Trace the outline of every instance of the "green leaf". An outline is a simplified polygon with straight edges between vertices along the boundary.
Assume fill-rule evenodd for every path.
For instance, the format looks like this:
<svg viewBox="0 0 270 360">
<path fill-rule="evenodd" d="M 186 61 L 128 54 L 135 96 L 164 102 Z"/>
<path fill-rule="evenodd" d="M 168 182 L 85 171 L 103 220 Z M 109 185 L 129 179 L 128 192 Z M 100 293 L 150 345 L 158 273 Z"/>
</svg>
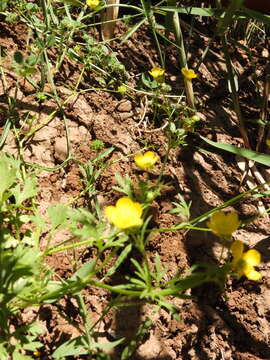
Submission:
<svg viewBox="0 0 270 360">
<path fill-rule="evenodd" d="M 102 350 L 109 349 L 113 348 L 124 342 L 125 339 L 123 338 L 120 339 L 112 342 L 99 343 L 95 343 L 93 344 L 93 348 L 104 349 Z"/>
<path fill-rule="evenodd" d="M 24 184 L 23 189 L 21 189 L 21 185 L 19 184 L 14 188 L 12 192 L 15 197 L 16 201 L 16 205 L 21 205 L 24 201 L 33 197 L 38 193 L 37 183 L 37 179 L 33 177 L 28 177 L 27 179 L 26 177 Z"/>
<path fill-rule="evenodd" d="M 267 166 L 270 166 L 270 155 L 261 153 L 251 150 L 243 148 L 240 148 L 233 145 L 221 143 L 218 143 L 210 140 L 202 136 L 200 136 L 201 139 L 210 145 L 211 145 L 217 148 L 240 156 Z"/>
<path fill-rule="evenodd" d="M 29 65 L 31 67 L 36 65 L 38 61 L 39 57 L 35 55 L 33 55 L 33 54 L 29 56 L 26 60 L 27 65 Z"/>
<path fill-rule="evenodd" d="M 48 213 L 52 224 L 52 227 L 55 229 L 59 226 L 64 224 L 66 221 L 67 217 L 68 209 L 65 205 L 61 204 L 56 204 L 48 209 Z"/>
<path fill-rule="evenodd" d="M 11 124 L 12 124 L 11 120 L 7 118 L 5 122 L 4 128 L 2 128 L 2 133 L 0 139 L 0 149 L 4 146 L 6 139 L 10 130 Z"/>
<path fill-rule="evenodd" d="M 151 80 L 150 76 L 148 74 L 144 73 L 142 73 L 141 78 L 142 83 L 147 87 L 151 89 L 157 88 L 159 85 L 157 81 L 153 80 Z"/>
<path fill-rule="evenodd" d="M 14 59 L 16 63 L 21 65 L 21 63 L 22 65 L 24 61 L 23 56 L 21 52 L 18 51 L 14 53 Z"/>
<path fill-rule="evenodd" d="M 79 278 L 79 279 L 83 280 L 87 278 L 93 271 L 95 267 L 96 262 L 94 259 L 83 264 L 73 275 L 70 279 L 71 280 L 75 280 Z"/>
<path fill-rule="evenodd" d="M 37 341 L 33 341 L 33 342 L 26 344 L 23 345 L 24 350 L 32 351 L 32 352 L 38 349 L 44 345 L 41 342 Z"/>
<path fill-rule="evenodd" d="M 30 324 L 27 327 L 27 331 L 31 334 L 36 337 L 44 332 L 44 328 L 41 326 L 42 325 L 36 322 L 34 322 Z"/>
<path fill-rule="evenodd" d="M 268 191 L 262 192 L 257 194 L 253 194 L 252 197 L 257 198 L 261 197 L 270 196 L 270 190 Z"/>
<path fill-rule="evenodd" d="M 155 277 L 158 284 L 160 284 L 161 281 L 167 272 L 167 267 L 165 268 L 163 268 L 159 254 L 157 253 L 155 257 L 155 263 L 156 273 L 152 276 Z"/>
<path fill-rule="evenodd" d="M 94 215 L 84 209 L 73 209 L 68 212 L 69 218 L 70 220 L 68 226 L 72 231 L 73 235 L 74 235 L 82 240 L 86 240 L 92 238 L 94 240 L 99 238 L 103 231 L 105 227 L 106 223 L 101 220 L 97 223 Z M 76 225 L 80 222 L 80 226 Z"/>
<path fill-rule="evenodd" d="M 10 354 L 7 353 L 5 348 L 4 345 L 0 344 L 0 360 L 4 360 L 8 359 L 8 355 Z"/>
<path fill-rule="evenodd" d="M 38 71 L 34 68 L 33 67 L 29 68 L 25 68 L 20 72 L 21 74 L 21 76 L 26 77 L 29 75 L 36 73 Z"/>
<path fill-rule="evenodd" d="M 225 12 L 224 9 L 211 8 L 189 7 L 179 7 L 166 6 L 162 7 L 155 7 L 154 10 L 159 10 L 167 12 L 175 12 L 184 14 L 211 17 L 224 17 Z M 252 18 L 260 22 L 262 22 L 268 26 L 270 25 L 270 16 L 250 9 L 249 8 L 245 8 L 240 10 L 235 11 L 234 15 L 234 19 L 245 18 L 249 19 Z"/>
<path fill-rule="evenodd" d="M 137 31 L 142 24 L 147 20 L 143 17 L 144 18 L 137 23 L 125 33 L 120 44 L 121 45 L 132 36 L 133 33 Z"/>
<path fill-rule="evenodd" d="M 52 355 L 53 359 L 59 359 L 67 357 L 67 356 L 84 355 L 88 354 L 88 351 L 85 349 L 88 347 L 86 339 L 82 336 L 80 336 L 66 342 L 56 349 Z"/>
<path fill-rule="evenodd" d="M 0 172 L 1 176 L 0 187 L 0 199 L 1 199 L 5 191 L 7 190 L 15 183 L 17 170 L 16 168 L 12 166 L 12 164 L 7 157 L 3 156 L 0 160 Z"/>
<path fill-rule="evenodd" d="M 109 148 L 100 154 L 99 154 L 92 160 L 90 161 L 93 163 L 100 161 L 102 159 L 107 156 L 113 151 L 114 151 L 115 148 L 113 147 L 111 147 Z"/>
<path fill-rule="evenodd" d="M 53 46 L 56 42 L 56 39 L 54 35 L 53 34 L 51 35 L 47 38 L 47 44 L 46 44 L 48 48 Z"/>
<path fill-rule="evenodd" d="M 117 269 L 123 262 L 127 257 L 130 252 L 131 252 L 132 248 L 132 244 L 128 244 L 117 258 L 117 259 L 114 264 L 107 272 L 103 278 L 105 278 L 114 274 Z"/>
<path fill-rule="evenodd" d="M 167 12 L 173 12 L 181 13 L 189 15 L 194 15 L 212 17 L 212 16 L 217 17 L 224 15 L 224 10 L 222 10 L 214 8 L 210 8 L 190 7 L 181 7 L 165 6 L 163 7 L 156 7 L 155 10 L 159 10 Z"/>
<path fill-rule="evenodd" d="M 13 355 L 12 358 L 14 360 L 32 360 L 32 357 L 25 355 L 21 354 L 19 351 L 15 351 L 12 355 Z"/>
<path fill-rule="evenodd" d="M 0 5 L 0 11 L 4 11 L 6 9 L 8 0 L 1 0 Z M 1 356 L 0 358 L 1 360 Z"/>
<path fill-rule="evenodd" d="M 36 212 L 32 217 L 31 215 L 31 220 L 36 226 L 37 227 L 40 229 L 45 230 L 46 228 L 46 223 L 44 218 L 45 217 L 40 214 L 41 213 Z"/>
<path fill-rule="evenodd" d="M 39 250 L 34 249 L 32 248 L 22 246 L 18 247 L 17 247 L 15 252 L 13 253 L 16 254 L 17 254 L 19 260 L 17 264 L 15 265 L 14 269 L 21 269 L 21 268 L 34 266 L 34 265 L 38 263 L 36 261 L 40 253 Z"/>
<path fill-rule="evenodd" d="M 270 16 L 262 13 L 263 12 L 259 12 L 246 8 L 245 8 L 243 12 L 246 16 L 248 18 L 252 18 L 260 22 L 263 22 L 265 25 L 270 26 Z"/>
<path fill-rule="evenodd" d="M 120 186 L 121 187 L 115 186 L 111 187 L 115 190 L 123 193 L 130 197 L 132 197 L 132 182 L 129 176 L 126 173 L 125 177 L 123 177 L 118 173 L 116 173 L 115 176 L 116 181 L 117 181 Z"/>
<path fill-rule="evenodd" d="M 88 350 L 85 350 L 86 348 L 88 349 L 89 347 L 85 338 L 85 337 L 81 336 L 79 337 L 78 337 L 68 341 L 60 346 L 57 350 L 56 349 L 52 355 L 53 359 L 61 359 L 68 356 L 83 355 L 89 354 Z M 91 348 L 93 349 L 97 348 L 101 349 L 105 349 L 112 348 L 118 345 L 124 341 L 124 339 L 119 339 L 119 340 L 112 342 L 101 343 L 97 343 L 93 342 Z"/>
</svg>

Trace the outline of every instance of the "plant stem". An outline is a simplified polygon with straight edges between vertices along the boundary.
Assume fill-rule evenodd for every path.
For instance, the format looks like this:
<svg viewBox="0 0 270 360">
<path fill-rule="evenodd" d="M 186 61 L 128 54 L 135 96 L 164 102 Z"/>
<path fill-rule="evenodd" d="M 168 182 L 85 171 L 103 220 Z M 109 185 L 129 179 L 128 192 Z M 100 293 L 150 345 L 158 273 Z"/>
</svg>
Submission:
<svg viewBox="0 0 270 360">
<path fill-rule="evenodd" d="M 173 20 L 174 30 L 177 46 L 179 56 L 179 60 L 181 68 L 188 68 L 187 64 L 187 60 L 184 42 L 179 18 L 179 14 L 175 11 L 173 14 Z M 184 79 L 185 89 L 187 99 L 187 103 L 189 107 L 195 110 L 195 105 L 193 88 L 192 81 L 190 80 Z"/>
<path fill-rule="evenodd" d="M 248 137 L 243 119 L 241 112 L 237 91 L 235 83 L 235 79 L 234 72 L 228 50 L 227 41 L 226 35 L 224 34 L 221 39 L 222 39 L 222 44 L 225 57 L 226 65 L 228 73 L 229 81 L 231 89 L 232 99 L 236 115 L 238 120 L 238 124 L 239 130 L 244 141 L 244 143 L 245 147 L 250 149 L 250 143 Z"/>
<path fill-rule="evenodd" d="M 91 352 L 92 344 L 92 339 L 90 335 L 92 327 L 92 325 L 89 318 L 87 309 L 82 294 L 78 294 L 76 297 L 77 299 L 80 311 L 80 313 L 82 316 L 85 328 L 85 334 L 86 338 L 89 348 L 89 352 Z"/>
<path fill-rule="evenodd" d="M 142 6 L 144 10 L 144 13 L 150 26 L 153 33 L 154 37 L 156 43 L 159 56 L 162 68 L 165 68 L 165 63 L 164 58 L 157 35 L 155 27 L 155 18 L 153 13 L 151 9 L 151 1 L 147 0 L 141 0 Z"/>
</svg>

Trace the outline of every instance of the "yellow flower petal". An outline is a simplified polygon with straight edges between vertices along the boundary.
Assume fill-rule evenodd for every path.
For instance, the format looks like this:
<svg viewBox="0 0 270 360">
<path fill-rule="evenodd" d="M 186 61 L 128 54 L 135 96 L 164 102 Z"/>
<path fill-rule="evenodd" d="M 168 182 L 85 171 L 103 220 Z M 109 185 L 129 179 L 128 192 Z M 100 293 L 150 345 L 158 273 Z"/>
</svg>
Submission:
<svg viewBox="0 0 270 360">
<path fill-rule="evenodd" d="M 144 170 L 150 168 L 157 162 L 159 158 L 154 152 L 150 151 L 149 151 L 144 154 L 139 154 L 135 155 L 134 160 L 137 166 Z"/>
<path fill-rule="evenodd" d="M 235 212 L 230 212 L 226 214 L 222 211 L 218 211 L 211 216 L 210 220 L 207 224 L 208 227 L 217 235 L 221 237 L 230 238 L 233 232 L 237 230 L 240 225 L 240 222 L 238 218 L 238 214 Z"/>
<path fill-rule="evenodd" d="M 238 262 L 242 257 L 244 249 L 244 245 L 241 241 L 237 240 L 233 242 L 231 246 L 231 251 L 233 256 L 233 260 L 236 262 Z"/>
<path fill-rule="evenodd" d="M 223 233 L 226 228 L 223 224 L 224 224 L 225 219 L 225 215 L 222 211 L 218 211 L 211 216 L 210 220 L 207 224 L 207 225 L 214 233 L 218 234 Z M 224 229 L 223 228 L 224 226 Z"/>
<path fill-rule="evenodd" d="M 194 71 L 193 69 L 183 68 L 181 70 L 182 74 L 186 80 L 192 80 L 192 79 L 197 77 L 197 75 Z"/>
<path fill-rule="evenodd" d="M 249 271 L 244 271 L 244 275 L 250 280 L 257 281 L 261 279 L 262 277 L 262 275 L 257 271 L 252 268 L 253 269 L 247 270 Z"/>
<path fill-rule="evenodd" d="M 253 249 L 246 251 L 248 252 L 244 252 L 244 244 L 238 240 L 233 242 L 231 246 L 231 250 L 233 257 L 233 259 L 231 263 L 231 267 L 233 271 L 237 274 L 238 278 L 242 277 L 244 275 L 251 280 L 259 280 L 263 276 L 253 268 L 260 263 L 261 259 L 261 255 L 257 250 Z"/>
<path fill-rule="evenodd" d="M 105 210 L 105 214 L 109 221 L 117 227 L 121 229 L 126 229 L 137 226 L 141 226 L 143 222 L 141 218 L 142 212 L 142 208 L 141 204 L 137 202 L 133 202 L 132 200 L 127 197 L 123 197 L 117 201 L 115 206 L 108 206 Z"/>
<path fill-rule="evenodd" d="M 252 266 L 255 266 L 260 264 L 261 260 L 261 255 L 257 250 L 253 249 L 251 249 L 244 253 L 242 258 L 246 261 L 245 262 Z"/>
<path fill-rule="evenodd" d="M 86 4 L 93 10 L 94 9 L 99 5 L 100 1 L 98 0 L 86 0 Z"/>
<path fill-rule="evenodd" d="M 117 222 L 117 211 L 115 206 L 107 206 L 105 209 L 105 214 L 108 219 L 110 222 L 115 223 L 116 220 Z"/>
<path fill-rule="evenodd" d="M 230 212 L 224 215 L 226 215 L 226 221 L 228 225 L 229 223 L 229 228 L 231 232 L 232 233 L 236 231 L 239 227 L 240 226 L 240 222 L 238 216 L 239 215 L 235 212 Z"/>
<path fill-rule="evenodd" d="M 124 215 L 129 214 L 135 215 L 139 217 L 142 215 L 142 209 L 141 204 L 137 202 L 133 202 L 130 198 L 126 197 L 122 197 L 124 198 L 120 198 L 116 203 L 116 208 L 120 211 L 118 212 Z"/>
<path fill-rule="evenodd" d="M 159 67 L 155 67 L 150 70 L 152 71 L 149 71 L 149 73 L 155 80 L 159 79 L 164 75 L 165 71 L 165 70 Z"/>
</svg>

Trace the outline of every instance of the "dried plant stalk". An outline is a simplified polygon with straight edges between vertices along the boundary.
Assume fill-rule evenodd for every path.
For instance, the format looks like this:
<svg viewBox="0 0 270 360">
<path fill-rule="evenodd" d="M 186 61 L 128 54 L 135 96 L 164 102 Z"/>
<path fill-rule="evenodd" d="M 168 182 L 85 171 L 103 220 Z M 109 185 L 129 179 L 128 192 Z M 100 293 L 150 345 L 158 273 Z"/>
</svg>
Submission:
<svg viewBox="0 0 270 360">
<path fill-rule="evenodd" d="M 104 22 L 101 26 L 101 31 L 102 39 L 105 40 L 109 40 L 113 38 L 116 19 L 118 18 L 119 8 L 118 6 L 113 6 L 105 9 L 102 15 L 102 21 Z M 120 2 L 120 0 L 108 0 L 106 5 L 118 5 Z"/>
</svg>

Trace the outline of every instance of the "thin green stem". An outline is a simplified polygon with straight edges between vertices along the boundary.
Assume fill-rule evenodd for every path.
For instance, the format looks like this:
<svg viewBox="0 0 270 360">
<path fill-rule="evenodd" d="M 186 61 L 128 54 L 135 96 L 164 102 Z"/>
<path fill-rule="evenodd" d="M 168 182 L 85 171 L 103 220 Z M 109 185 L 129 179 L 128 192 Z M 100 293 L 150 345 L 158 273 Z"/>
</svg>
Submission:
<svg viewBox="0 0 270 360">
<path fill-rule="evenodd" d="M 87 309 L 85 303 L 84 299 L 81 293 L 76 296 L 78 303 L 80 311 L 80 313 L 82 316 L 84 324 L 85 330 L 85 334 L 89 349 L 88 348 L 89 352 L 91 352 L 92 344 L 93 343 L 92 339 L 90 335 L 91 333 L 92 325 L 90 321 Z"/>
<path fill-rule="evenodd" d="M 191 226 L 201 222 L 205 220 L 215 212 L 219 210 L 221 210 L 229 206 L 230 206 L 239 201 L 245 196 L 250 194 L 257 190 L 259 188 L 263 186 L 265 184 L 261 184 L 245 192 L 238 195 L 224 203 L 216 207 L 188 222 L 182 222 L 172 227 L 167 228 L 153 229 L 149 230 L 152 232 L 163 232 L 179 230 L 188 228 Z"/>
<path fill-rule="evenodd" d="M 173 22 L 175 35 L 177 46 L 179 57 L 180 66 L 183 67 L 187 67 L 187 60 L 184 42 L 183 36 L 182 32 L 179 18 L 179 14 L 176 12 L 174 12 L 173 15 Z"/>
<path fill-rule="evenodd" d="M 40 6 L 41 4 L 42 12 L 44 17 L 46 28 L 46 30 L 47 32 L 50 26 L 49 18 L 48 16 L 47 5 L 46 0 L 40 0 Z"/>
<path fill-rule="evenodd" d="M 160 173 L 157 180 L 157 185 L 159 185 L 163 176 L 165 169 L 165 168 L 167 164 L 169 155 L 171 148 L 170 142 L 171 144 L 170 138 L 168 141 L 168 145 L 166 151 L 160 172 Z"/>
<path fill-rule="evenodd" d="M 226 35 L 225 34 L 221 37 L 223 49 L 225 57 L 226 65 L 228 73 L 229 80 L 231 91 L 233 104 L 238 121 L 238 125 L 239 129 L 244 141 L 244 143 L 247 148 L 251 148 L 243 119 L 240 107 L 237 91 L 236 87 L 235 74 L 232 66 L 228 48 Z"/>
<path fill-rule="evenodd" d="M 107 290 L 109 290 L 109 291 L 123 295 L 127 295 L 140 297 L 140 296 L 142 292 L 141 290 L 134 290 L 124 289 L 117 286 L 113 286 L 99 282 L 100 281 L 92 281 L 92 279 L 89 283 L 89 285 L 90 285 Z"/>
<path fill-rule="evenodd" d="M 142 5 L 144 12 L 145 15 L 150 26 L 156 43 L 159 56 L 162 68 L 165 68 L 165 63 L 164 58 L 160 44 L 160 43 L 157 36 L 156 29 L 155 17 L 153 12 L 151 8 L 151 1 L 147 0 L 141 0 Z"/>
<path fill-rule="evenodd" d="M 92 243 L 96 240 L 95 238 L 91 238 L 89 239 L 71 244 L 61 247 L 53 248 L 54 249 L 49 249 L 43 252 L 42 255 L 43 256 L 49 255 L 63 251 L 72 249 L 80 246 L 84 246 Z M 118 233 L 114 233 L 114 234 L 110 236 L 106 236 L 102 237 L 102 236 L 97 240 L 101 241 L 108 240 L 114 238 L 117 234 Z"/>
</svg>

